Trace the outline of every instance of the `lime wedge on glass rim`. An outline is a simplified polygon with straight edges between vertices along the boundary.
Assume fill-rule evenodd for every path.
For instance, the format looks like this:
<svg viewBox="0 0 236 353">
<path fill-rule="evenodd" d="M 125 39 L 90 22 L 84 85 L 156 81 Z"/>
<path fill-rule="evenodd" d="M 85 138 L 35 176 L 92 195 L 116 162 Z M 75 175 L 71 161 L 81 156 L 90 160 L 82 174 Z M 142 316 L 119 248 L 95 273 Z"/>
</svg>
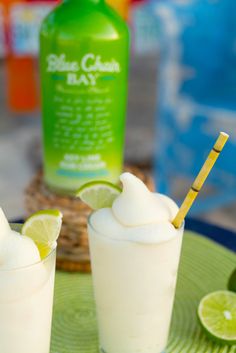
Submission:
<svg viewBox="0 0 236 353">
<path fill-rule="evenodd" d="M 236 344 L 236 294 L 229 291 L 224 290 L 211 293 L 205 296 L 200 302 L 198 309 L 198 316 L 201 324 L 204 330 L 209 337 L 221 344 L 226 344 L 231 345 Z"/>
<path fill-rule="evenodd" d="M 111 207 L 113 202 L 121 192 L 121 188 L 120 188 L 116 185 L 106 181 L 93 181 L 85 184 L 80 187 L 76 193 L 76 196 L 79 197 L 86 204 L 94 210 L 101 209 L 99 208 Z"/>
<path fill-rule="evenodd" d="M 22 227 L 21 234 L 29 237 L 34 241 L 38 248 L 40 253 L 41 259 L 45 258 L 51 251 L 54 247 L 59 235 L 61 229 L 62 221 L 62 215 L 60 211 L 55 209 L 50 210 L 45 210 L 39 211 L 30 216 L 25 222 Z"/>
</svg>

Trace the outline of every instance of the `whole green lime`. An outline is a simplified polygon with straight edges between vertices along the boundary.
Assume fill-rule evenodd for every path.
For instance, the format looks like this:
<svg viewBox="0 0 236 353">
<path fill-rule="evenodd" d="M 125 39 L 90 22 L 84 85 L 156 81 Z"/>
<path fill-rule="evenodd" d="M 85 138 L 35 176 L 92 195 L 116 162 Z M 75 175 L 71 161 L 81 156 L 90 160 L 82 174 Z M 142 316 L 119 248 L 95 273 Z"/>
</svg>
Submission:
<svg viewBox="0 0 236 353">
<path fill-rule="evenodd" d="M 200 302 L 198 309 L 198 317 L 200 321 L 201 325 L 208 337 L 221 344 L 234 345 L 236 344 L 236 294 L 230 291 L 223 290 L 207 294 Z"/>
<path fill-rule="evenodd" d="M 236 268 L 232 273 L 229 279 L 228 284 L 228 290 L 232 291 L 236 293 Z"/>
</svg>

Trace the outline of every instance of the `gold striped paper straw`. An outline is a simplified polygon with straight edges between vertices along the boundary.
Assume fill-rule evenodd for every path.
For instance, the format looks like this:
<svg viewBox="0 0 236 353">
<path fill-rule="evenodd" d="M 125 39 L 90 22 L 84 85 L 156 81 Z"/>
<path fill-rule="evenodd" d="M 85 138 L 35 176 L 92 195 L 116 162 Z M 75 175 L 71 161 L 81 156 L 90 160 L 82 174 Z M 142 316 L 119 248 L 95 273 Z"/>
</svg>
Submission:
<svg viewBox="0 0 236 353">
<path fill-rule="evenodd" d="M 219 156 L 224 147 L 224 146 L 230 136 L 224 132 L 220 132 L 219 136 L 200 171 L 193 183 L 180 208 L 177 214 L 172 223 L 176 228 L 180 228 L 184 219 L 191 207 L 203 185 L 210 172 Z"/>
</svg>

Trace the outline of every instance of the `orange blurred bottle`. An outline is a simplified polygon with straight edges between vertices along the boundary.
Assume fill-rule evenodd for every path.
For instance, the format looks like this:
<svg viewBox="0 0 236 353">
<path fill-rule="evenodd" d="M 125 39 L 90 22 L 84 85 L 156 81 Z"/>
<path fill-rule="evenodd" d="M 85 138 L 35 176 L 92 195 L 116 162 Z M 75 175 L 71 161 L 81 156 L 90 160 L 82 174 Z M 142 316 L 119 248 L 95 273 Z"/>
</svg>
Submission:
<svg viewBox="0 0 236 353">
<path fill-rule="evenodd" d="M 36 76 L 36 70 L 35 59 L 30 55 L 18 55 L 14 50 L 12 43 L 12 32 L 11 13 L 12 7 L 18 4 L 17 6 L 20 6 L 25 3 L 24 1 L 10 0 L 4 0 L 3 4 L 5 8 L 5 24 L 7 39 L 6 73 L 7 85 L 6 89 L 7 95 L 7 101 L 9 108 L 13 111 L 17 113 L 26 113 L 35 111 L 38 107 L 39 103 L 39 93 L 37 81 Z"/>
<path fill-rule="evenodd" d="M 34 112 L 38 108 L 39 104 L 39 97 L 36 76 L 35 64 L 35 60 L 31 57 L 17 57 L 12 54 L 8 54 L 6 65 L 7 73 L 7 99 L 9 107 L 13 112 L 21 113 Z"/>
<path fill-rule="evenodd" d="M 110 6 L 111 5 L 126 21 L 128 18 L 129 0 L 107 0 Z"/>
</svg>

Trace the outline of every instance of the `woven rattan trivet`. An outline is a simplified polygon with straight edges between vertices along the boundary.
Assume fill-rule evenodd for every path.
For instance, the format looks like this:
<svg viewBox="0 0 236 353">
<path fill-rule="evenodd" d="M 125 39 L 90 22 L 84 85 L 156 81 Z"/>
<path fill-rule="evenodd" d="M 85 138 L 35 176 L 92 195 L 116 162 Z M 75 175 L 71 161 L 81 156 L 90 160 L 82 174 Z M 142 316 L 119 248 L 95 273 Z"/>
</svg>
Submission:
<svg viewBox="0 0 236 353">
<path fill-rule="evenodd" d="M 57 262 L 57 268 L 69 271 L 73 271 L 90 272 L 90 264 L 88 247 L 87 226 L 87 218 L 91 211 L 85 204 L 78 199 L 71 197 L 57 195 L 50 191 L 44 184 L 42 172 L 38 172 L 28 186 L 25 192 L 25 201 L 27 214 L 29 215 L 41 209 L 58 208 L 63 214 L 63 222 L 61 234 L 58 241 Z M 124 169 L 131 172 L 143 180 L 150 190 L 154 190 L 154 185 L 153 180 L 148 173 L 144 172 L 136 167 L 129 166 Z"/>
</svg>

